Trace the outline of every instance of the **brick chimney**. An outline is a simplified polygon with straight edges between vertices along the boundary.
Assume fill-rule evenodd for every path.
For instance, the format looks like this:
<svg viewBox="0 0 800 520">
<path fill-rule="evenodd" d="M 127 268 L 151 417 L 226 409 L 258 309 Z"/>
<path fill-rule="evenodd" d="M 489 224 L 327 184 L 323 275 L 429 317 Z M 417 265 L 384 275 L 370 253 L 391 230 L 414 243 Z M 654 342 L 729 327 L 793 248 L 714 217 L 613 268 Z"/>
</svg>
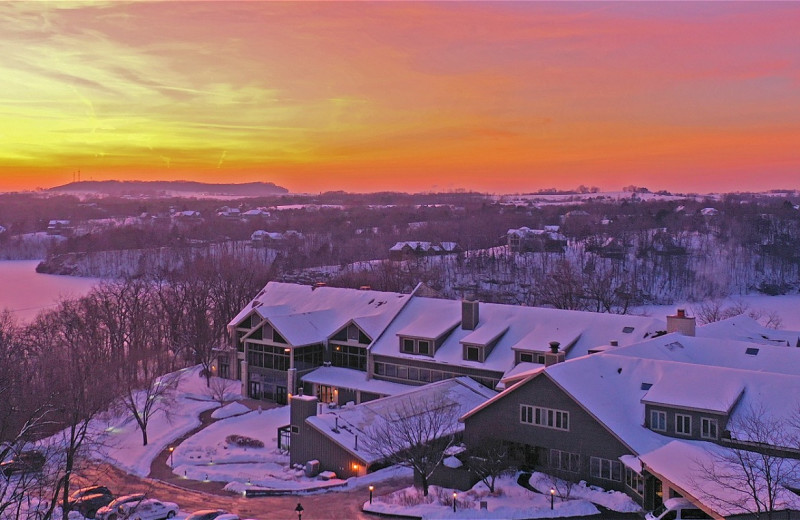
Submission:
<svg viewBox="0 0 800 520">
<path fill-rule="evenodd" d="M 550 348 L 550 352 L 545 353 L 545 367 L 550 366 L 565 361 L 565 352 L 559 349 L 560 343 L 555 341 L 549 343 Z"/>
<path fill-rule="evenodd" d="M 475 330 L 479 322 L 479 302 L 471 300 L 462 300 L 462 326 L 463 330 Z"/>
<path fill-rule="evenodd" d="M 685 309 L 677 309 L 676 314 L 667 316 L 667 332 L 670 333 L 677 332 L 687 336 L 695 336 L 696 324 L 696 317 L 687 317 Z"/>
</svg>

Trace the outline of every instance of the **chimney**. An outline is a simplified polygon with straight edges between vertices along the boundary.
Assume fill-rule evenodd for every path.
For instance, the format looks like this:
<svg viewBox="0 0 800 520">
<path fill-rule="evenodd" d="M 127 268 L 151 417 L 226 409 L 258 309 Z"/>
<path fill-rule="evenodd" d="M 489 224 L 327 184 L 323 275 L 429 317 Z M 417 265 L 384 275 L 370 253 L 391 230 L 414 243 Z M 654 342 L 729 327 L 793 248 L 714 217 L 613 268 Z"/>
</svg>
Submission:
<svg viewBox="0 0 800 520">
<path fill-rule="evenodd" d="M 685 309 L 677 309 L 676 315 L 667 316 L 667 332 L 670 333 L 677 332 L 687 336 L 695 336 L 696 325 L 696 321 L 695 317 L 687 317 Z"/>
<path fill-rule="evenodd" d="M 559 350 L 560 342 L 553 341 L 549 343 L 550 347 L 550 352 L 545 353 L 545 367 L 560 363 L 565 361 L 565 357 L 566 353 Z"/>
<path fill-rule="evenodd" d="M 470 300 L 462 300 L 462 328 L 465 330 L 475 330 L 479 321 L 479 302 Z"/>
</svg>

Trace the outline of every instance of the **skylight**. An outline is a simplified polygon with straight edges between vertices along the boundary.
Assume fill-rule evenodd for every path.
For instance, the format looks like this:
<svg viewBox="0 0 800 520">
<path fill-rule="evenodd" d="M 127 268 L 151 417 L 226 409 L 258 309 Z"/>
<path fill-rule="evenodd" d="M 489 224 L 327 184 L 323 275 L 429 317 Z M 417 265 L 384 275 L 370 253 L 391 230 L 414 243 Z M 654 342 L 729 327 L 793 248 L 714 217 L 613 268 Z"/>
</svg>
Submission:
<svg viewBox="0 0 800 520">
<path fill-rule="evenodd" d="M 634 331 L 634 327 L 628 326 L 627 326 L 622 329 L 622 332 L 628 334 L 628 333 L 632 333 Z"/>
<path fill-rule="evenodd" d="M 745 352 L 746 355 L 756 356 L 759 352 L 759 349 L 757 348 L 747 348 Z"/>
<path fill-rule="evenodd" d="M 642 383 L 641 384 L 641 390 L 649 390 L 653 385 L 652 383 L 648 383 L 644 382 Z"/>
</svg>

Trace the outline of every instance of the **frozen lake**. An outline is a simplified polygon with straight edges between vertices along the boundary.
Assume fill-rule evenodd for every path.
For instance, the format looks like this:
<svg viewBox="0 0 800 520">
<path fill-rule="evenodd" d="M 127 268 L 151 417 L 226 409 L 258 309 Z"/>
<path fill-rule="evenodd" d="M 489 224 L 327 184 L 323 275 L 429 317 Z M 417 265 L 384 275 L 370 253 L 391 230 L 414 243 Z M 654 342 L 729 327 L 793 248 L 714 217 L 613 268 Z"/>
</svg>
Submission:
<svg viewBox="0 0 800 520">
<path fill-rule="evenodd" d="M 100 280 L 92 278 L 84 278 L 43 274 L 39 274 L 35 270 L 39 260 L 25 260 L 23 261 L 0 261 L 0 310 L 9 308 L 21 321 L 29 321 L 40 311 L 54 306 L 59 299 L 66 297 L 78 297 L 87 293 Z"/>
</svg>

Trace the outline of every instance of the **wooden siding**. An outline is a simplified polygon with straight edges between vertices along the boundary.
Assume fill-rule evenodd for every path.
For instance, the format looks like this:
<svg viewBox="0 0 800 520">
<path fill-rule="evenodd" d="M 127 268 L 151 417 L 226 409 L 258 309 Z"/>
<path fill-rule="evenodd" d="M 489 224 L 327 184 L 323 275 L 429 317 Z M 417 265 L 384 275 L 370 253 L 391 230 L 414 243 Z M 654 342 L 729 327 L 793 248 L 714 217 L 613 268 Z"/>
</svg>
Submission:
<svg viewBox="0 0 800 520">
<path fill-rule="evenodd" d="M 466 419 L 464 437 L 467 446 L 474 446 L 486 439 L 497 439 L 531 447 L 545 450 L 556 449 L 581 455 L 581 472 L 573 473 L 575 481 L 582 480 L 610 489 L 625 491 L 623 468 L 623 480 L 619 482 L 591 477 L 589 473 L 590 456 L 616 461 L 622 455 L 631 454 L 630 450 L 546 376 L 542 374 L 510 393 L 507 397 L 500 399 Z M 519 407 L 524 404 L 569 412 L 569 431 L 521 423 Z M 541 460 L 541 470 L 547 471 L 547 460 Z"/>
</svg>

